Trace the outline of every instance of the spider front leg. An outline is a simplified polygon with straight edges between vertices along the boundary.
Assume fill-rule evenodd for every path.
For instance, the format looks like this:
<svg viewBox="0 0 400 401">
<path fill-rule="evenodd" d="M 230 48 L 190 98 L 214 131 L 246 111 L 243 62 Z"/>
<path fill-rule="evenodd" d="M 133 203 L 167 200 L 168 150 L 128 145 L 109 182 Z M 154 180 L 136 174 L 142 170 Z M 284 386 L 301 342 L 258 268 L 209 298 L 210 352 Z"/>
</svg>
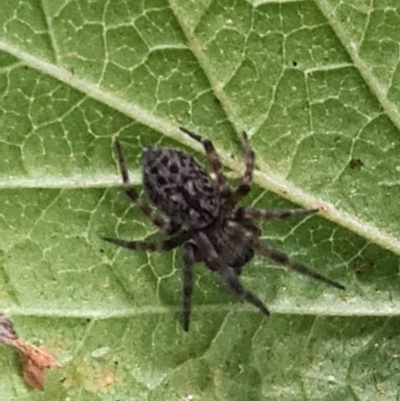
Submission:
<svg viewBox="0 0 400 401">
<path fill-rule="evenodd" d="M 304 265 L 294 261 L 287 255 L 277 250 L 269 244 L 261 242 L 258 237 L 259 235 L 251 230 L 251 225 L 244 227 L 241 222 L 231 221 L 229 223 L 229 227 L 236 232 L 236 238 L 240 238 L 242 242 L 249 246 L 254 250 L 264 256 L 270 259 L 276 263 L 287 267 L 315 280 L 323 282 L 338 289 L 345 290 L 345 287 L 341 284 Z M 241 243 L 237 241 L 238 247 Z"/>
<path fill-rule="evenodd" d="M 264 256 L 272 260 L 278 264 L 283 265 L 296 271 L 301 274 L 309 277 L 315 280 L 323 282 L 338 289 L 345 290 L 345 286 L 323 275 L 317 271 L 310 268 L 298 262 L 292 260 L 285 254 L 275 249 L 270 245 L 265 243 L 261 243 L 258 239 L 253 241 L 253 245 L 255 250 Z"/>
<path fill-rule="evenodd" d="M 263 302 L 255 295 L 249 291 L 245 290 L 240 281 L 239 278 L 234 269 L 226 265 L 220 257 L 206 235 L 201 232 L 197 232 L 197 234 L 193 237 L 198 247 L 199 255 L 202 255 L 202 260 L 210 270 L 218 272 L 231 290 L 239 296 L 259 309 L 263 314 L 268 315 L 270 314 Z"/>
<path fill-rule="evenodd" d="M 141 211 L 144 215 L 151 219 L 154 225 L 160 229 L 163 233 L 168 235 L 176 232 L 177 228 L 170 223 L 165 221 L 157 215 L 155 211 L 151 208 L 149 204 L 139 197 L 138 193 L 133 189 L 130 182 L 125 160 L 120 143 L 117 139 L 115 142 L 115 151 L 119 168 L 122 178 L 123 184 L 123 188 L 126 195 Z"/>
</svg>

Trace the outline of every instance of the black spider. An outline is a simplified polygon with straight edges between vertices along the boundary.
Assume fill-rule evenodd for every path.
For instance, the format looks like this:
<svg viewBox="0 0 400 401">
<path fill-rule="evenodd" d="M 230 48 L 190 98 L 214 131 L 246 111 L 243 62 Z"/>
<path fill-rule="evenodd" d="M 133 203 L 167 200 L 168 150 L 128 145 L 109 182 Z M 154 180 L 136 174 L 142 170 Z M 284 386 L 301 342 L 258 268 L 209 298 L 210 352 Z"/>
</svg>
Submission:
<svg viewBox="0 0 400 401">
<path fill-rule="evenodd" d="M 267 316 L 270 312 L 259 298 L 243 287 L 239 279 L 243 266 L 250 261 L 256 252 L 313 279 L 324 282 L 339 289 L 344 289 L 344 286 L 299 263 L 293 261 L 286 255 L 276 250 L 269 244 L 260 242 L 259 238 L 261 231 L 253 222 L 259 219 L 276 220 L 316 213 L 319 209 L 261 210 L 234 206 L 250 191 L 255 156 L 245 132 L 243 132 L 243 140 L 245 151 L 245 172 L 239 185 L 233 189 L 228 186 L 217 154 L 212 142 L 183 128 L 179 128 L 185 133 L 202 144 L 215 177 L 215 182 L 205 170 L 194 158 L 179 150 L 166 148 L 147 147 L 142 154 L 143 174 L 143 182 L 145 193 L 157 209 L 155 210 L 132 189 L 120 144 L 117 140 L 115 146 L 117 158 L 122 177 L 124 190 L 128 198 L 168 237 L 162 242 L 129 241 L 107 237 L 103 239 L 130 250 L 167 251 L 183 245 L 183 327 L 185 331 L 189 330 L 193 284 L 192 267 L 195 262 L 202 262 L 211 270 L 219 273 L 230 289 L 240 297 L 255 306 Z M 157 210 L 169 219 L 167 221 L 158 215 Z"/>
</svg>

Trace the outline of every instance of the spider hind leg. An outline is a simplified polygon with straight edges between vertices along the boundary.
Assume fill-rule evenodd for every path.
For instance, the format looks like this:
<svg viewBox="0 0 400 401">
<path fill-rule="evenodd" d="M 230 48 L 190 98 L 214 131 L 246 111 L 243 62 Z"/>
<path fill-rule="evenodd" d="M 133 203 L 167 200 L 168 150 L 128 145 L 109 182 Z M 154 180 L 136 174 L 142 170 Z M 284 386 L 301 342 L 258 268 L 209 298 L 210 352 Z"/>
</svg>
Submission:
<svg viewBox="0 0 400 401">
<path fill-rule="evenodd" d="M 232 193 L 231 200 L 231 204 L 235 205 L 244 197 L 250 192 L 251 186 L 253 178 L 253 174 L 255 158 L 255 154 L 250 144 L 247 134 L 243 130 L 242 135 L 243 143 L 245 151 L 245 171 L 240 183 L 237 187 Z"/>
<path fill-rule="evenodd" d="M 217 152 L 212 142 L 209 140 L 183 127 L 179 127 L 180 130 L 185 133 L 193 139 L 202 144 L 208 160 L 216 177 L 216 186 L 218 193 L 224 196 L 231 193 L 230 189 L 227 185 L 227 181 L 222 169 L 222 166 Z"/>
</svg>

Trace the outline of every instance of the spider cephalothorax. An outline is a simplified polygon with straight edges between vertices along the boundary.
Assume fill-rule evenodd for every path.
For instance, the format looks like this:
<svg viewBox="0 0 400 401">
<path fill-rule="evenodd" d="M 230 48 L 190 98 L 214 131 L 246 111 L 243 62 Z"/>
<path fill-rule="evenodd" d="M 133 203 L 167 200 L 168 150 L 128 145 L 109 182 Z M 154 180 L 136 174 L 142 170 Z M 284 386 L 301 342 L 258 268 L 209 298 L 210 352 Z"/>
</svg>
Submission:
<svg viewBox="0 0 400 401">
<path fill-rule="evenodd" d="M 212 142 L 183 128 L 179 128 L 185 133 L 202 144 L 215 177 L 215 181 L 194 158 L 177 149 L 149 147 L 145 149 L 142 156 L 144 189 L 147 196 L 157 209 L 155 210 L 132 189 L 120 144 L 116 140 L 116 153 L 126 195 L 168 238 L 161 242 L 129 241 L 106 237 L 105 240 L 130 250 L 166 251 L 183 246 L 183 327 L 185 331 L 189 329 L 193 283 L 192 276 L 192 265 L 197 262 L 202 262 L 211 270 L 219 273 L 230 289 L 241 298 L 254 305 L 267 316 L 270 312 L 259 298 L 244 288 L 239 279 L 243 266 L 251 260 L 255 252 L 310 277 L 343 290 L 344 286 L 297 262 L 292 261 L 288 256 L 274 249 L 271 245 L 259 241 L 261 230 L 254 224 L 257 219 L 279 220 L 314 213 L 319 209 L 261 210 L 244 207 L 235 208 L 236 204 L 250 191 L 255 155 L 250 146 L 247 135 L 243 131 L 243 141 L 245 149 L 245 172 L 239 185 L 233 189 L 228 186 L 219 159 Z M 161 212 L 166 218 L 161 217 L 157 212 Z"/>
</svg>

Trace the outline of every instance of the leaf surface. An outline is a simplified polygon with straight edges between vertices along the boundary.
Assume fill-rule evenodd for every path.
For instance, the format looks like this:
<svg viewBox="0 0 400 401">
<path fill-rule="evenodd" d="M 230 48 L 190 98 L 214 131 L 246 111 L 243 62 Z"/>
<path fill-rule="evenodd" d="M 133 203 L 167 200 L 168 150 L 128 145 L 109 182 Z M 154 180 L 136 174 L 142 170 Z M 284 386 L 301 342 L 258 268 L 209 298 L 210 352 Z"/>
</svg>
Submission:
<svg viewBox="0 0 400 401">
<path fill-rule="evenodd" d="M 295 1 L 291 2 L 183 0 L 44 2 L 29 0 L 22 2 L 5 1 L 2 9 L 0 43 L 0 281 L 1 309 L 11 316 L 21 337 L 55 352 L 64 369 L 49 372 L 43 393 L 31 394 L 20 379 L 21 369 L 11 350 L 0 348 L 1 393 L 6 399 L 157 400 L 323 400 L 395 399 L 399 397 L 398 331 L 400 303 L 398 278 L 400 246 L 399 165 L 400 91 L 399 49 L 400 5 L 395 1 Z M 241 281 L 267 304 L 273 315 L 267 319 L 247 304 L 240 304 L 219 279 L 201 266 L 196 266 L 191 330 L 187 335 L 180 327 L 181 279 L 181 252 L 150 254 L 119 249 L 101 241 L 102 236 L 147 240 L 156 230 L 124 197 L 112 150 L 113 137 L 122 141 L 133 183 L 140 189 L 140 155 L 145 145 L 169 146 L 185 150 L 205 163 L 202 149 L 176 128 L 183 125 L 213 140 L 226 170 L 234 179 L 244 171 L 240 132 L 246 129 L 257 155 L 254 188 L 243 204 L 260 208 L 319 207 L 322 214 L 301 220 L 263 223 L 263 239 L 300 261 L 346 285 L 345 293 L 316 283 L 258 257 L 245 268 Z"/>
</svg>

